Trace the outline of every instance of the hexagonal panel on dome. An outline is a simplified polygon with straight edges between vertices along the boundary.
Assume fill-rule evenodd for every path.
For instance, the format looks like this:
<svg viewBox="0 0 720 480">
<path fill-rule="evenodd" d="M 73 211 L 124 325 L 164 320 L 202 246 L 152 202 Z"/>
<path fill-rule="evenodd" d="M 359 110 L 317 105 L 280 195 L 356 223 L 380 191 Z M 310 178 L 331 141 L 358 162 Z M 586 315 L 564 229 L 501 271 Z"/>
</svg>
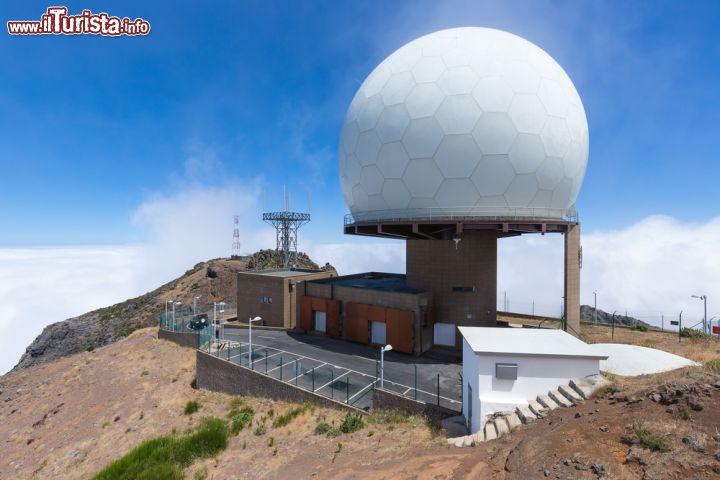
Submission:
<svg viewBox="0 0 720 480">
<path fill-rule="evenodd" d="M 368 206 L 368 195 L 363 189 L 361 185 L 355 185 L 352 189 L 352 193 L 353 203 L 350 207 L 352 212 L 356 212 L 360 211 L 367 210 Z"/>
<path fill-rule="evenodd" d="M 532 66 L 525 61 L 508 61 L 499 63 L 499 68 L 501 72 L 501 76 L 506 80 L 515 93 L 536 94 L 540 85 L 540 76 Z"/>
<path fill-rule="evenodd" d="M 411 196 L 402 180 L 398 179 L 386 179 L 383 186 L 382 194 L 385 199 L 389 209 L 396 210 L 407 208 L 409 201 L 410 203 Z"/>
<path fill-rule="evenodd" d="M 412 73 L 416 82 L 419 83 L 423 83 L 436 82 L 447 68 L 440 57 L 422 57 L 415 65 L 412 69 Z"/>
<path fill-rule="evenodd" d="M 341 146 L 343 150 L 346 154 L 350 154 L 355 152 L 356 147 L 359 134 L 361 133 L 356 121 L 352 121 L 344 126 L 342 135 L 341 140 Z"/>
<path fill-rule="evenodd" d="M 370 97 L 380 93 L 392 74 L 389 68 L 379 68 L 372 72 L 370 76 L 365 81 L 362 89 L 364 94 L 368 97 Z"/>
<path fill-rule="evenodd" d="M 382 90 L 381 95 L 384 105 L 389 106 L 401 103 L 406 99 L 412 89 L 415 85 L 415 81 L 411 73 L 407 71 L 403 71 L 392 75 Z"/>
<path fill-rule="evenodd" d="M 443 180 L 443 177 L 433 158 L 420 158 L 411 160 L 406 168 L 402 178 L 404 183 L 413 197 L 418 197 L 433 198 Z"/>
<path fill-rule="evenodd" d="M 502 195 L 507 189 L 512 181 L 515 177 L 515 172 L 507 155 L 484 155 L 472 175 L 471 178 L 481 196 L 485 196 Z"/>
<path fill-rule="evenodd" d="M 357 124 L 361 132 L 369 130 L 375 127 L 378 119 L 384 108 L 384 104 L 380 95 L 376 95 L 364 101 L 357 117 Z"/>
<path fill-rule="evenodd" d="M 437 120 L 433 117 L 424 117 L 426 118 L 415 119 L 411 120 L 410 124 L 406 130 L 402 140 L 403 146 L 411 158 L 423 158 L 432 157 L 436 151 L 443 137 L 443 132 Z"/>
<path fill-rule="evenodd" d="M 381 172 L 385 178 L 401 178 L 403 173 L 409 162 L 409 158 L 401 142 L 394 142 L 383 145 L 381 148 L 377 158 L 377 165 Z"/>
<path fill-rule="evenodd" d="M 472 95 L 483 112 L 496 112 L 507 113 L 515 94 L 508 83 L 503 79 L 498 76 L 490 77 L 480 78 L 473 90 Z"/>
<path fill-rule="evenodd" d="M 548 156 L 563 157 L 567 151 L 571 141 L 569 132 L 565 120 L 561 118 L 549 116 L 541 134 L 541 138 Z"/>
<path fill-rule="evenodd" d="M 435 162 L 445 178 L 469 178 L 483 155 L 477 146 L 472 136 L 468 134 L 463 135 L 445 135 L 439 146 L 437 151 L 434 156 Z"/>
<path fill-rule="evenodd" d="M 541 132 L 547 118 L 547 114 L 537 95 L 531 94 L 516 94 L 513 100 L 508 113 L 518 131 L 522 133 L 539 133 Z"/>
<path fill-rule="evenodd" d="M 381 141 L 384 143 L 392 142 L 401 140 L 402 136 L 410 122 L 410 118 L 404 104 L 397 104 L 384 109 L 379 118 L 375 129 Z"/>
<path fill-rule="evenodd" d="M 437 81 L 438 86 L 448 95 L 452 95 L 467 94 L 471 93 L 478 81 L 478 75 L 468 66 L 448 68 Z"/>
<path fill-rule="evenodd" d="M 359 136 L 357 145 L 355 151 L 356 156 L 361 166 L 372 165 L 376 163 L 377 156 L 382 144 L 375 130 L 369 130 L 361 133 Z"/>
<path fill-rule="evenodd" d="M 536 171 L 546 157 L 544 146 L 539 136 L 525 133 L 520 133 L 516 138 L 509 152 L 509 157 L 516 173 L 520 174 L 531 173 Z"/>
<path fill-rule="evenodd" d="M 473 136 L 476 142 L 483 154 L 508 154 L 518 132 L 506 113 L 490 113 L 483 113 L 477 122 L 473 130 Z"/>
<path fill-rule="evenodd" d="M 468 179 L 447 179 L 442 182 L 435 196 L 436 202 L 442 207 L 458 208 L 459 207 L 473 207 L 479 199 L 478 193 L 473 183 Z"/>
<path fill-rule="evenodd" d="M 564 170 L 563 159 L 555 157 L 546 157 L 536 172 L 539 187 L 545 189 L 554 189 L 562 179 L 564 176 Z"/>
<path fill-rule="evenodd" d="M 447 96 L 435 113 L 435 117 L 441 126 L 445 134 L 464 134 L 472 132 L 482 112 L 470 94 L 456 95 Z"/>
<path fill-rule="evenodd" d="M 519 174 L 521 175 L 516 175 L 504 195 L 508 205 L 512 208 L 523 207 L 528 206 L 538 192 L 538 186 L 536 176 L 533 174 Z"/>
<path fill-rule="evenodd" d="M 382 194 L 374 194 L 368 196 L 368 211 L 376 211 L 385 210 L 389 208 L 385 198 Z"/>
<path fill-rule="evenodd" d="M 445 98 L 445 95 L 435 83 L 417 84 L 411 92 L 405 102 L 406 107 L 410 117 L 414 119 L 433 115 Z"/>
<path fill-rule="evenodd" d="M 552 79 L 542 78 L 538 92 L 538 96 L 548 114 L 554 116 L 562 118 L 566 116 L 569 104 L 568 96 L 559 82 Z"/>
<path fill-rule="evenodd" d="M 362 168 L 361 177 L 361 185 L 363 186 L 363 190 L 369 195 L 381 194 L 384 181 L 384 178 L 376 166 L 367 166 Z"/>
</svg>

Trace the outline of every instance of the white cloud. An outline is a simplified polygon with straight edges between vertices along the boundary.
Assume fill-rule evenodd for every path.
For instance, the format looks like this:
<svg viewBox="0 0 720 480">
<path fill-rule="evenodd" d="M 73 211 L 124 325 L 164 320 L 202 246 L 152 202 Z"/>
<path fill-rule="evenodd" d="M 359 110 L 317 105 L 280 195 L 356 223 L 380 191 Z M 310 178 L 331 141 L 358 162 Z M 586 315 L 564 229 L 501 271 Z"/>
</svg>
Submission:
<svg viewBox="0 0 720 480">
<path fill-rule="evenodd" d="M 134 214 L 134 224 L 146 239 L 133 245 L 52 248 L 0 249 L 0 373 L 9 370 L 17 361 L 20 355 L 45 325 L 142 294 L 179 275 L 195 262 L 228 255 L 231 247 L 232 214 L 240 214 L 242 243 L 246 252 L 275 245 L 274 231 L 257 220 L 259 189 L 253 182 L 236 182 L 215 188 L 188 187 L 173 195 L 155 196 L 141 205 Z M 701 320 L 702 303 L 689 297 L 693 294 L 708 294 L 710 317 L 720 313 L 717 302 L 720 295 L 720 217 L 701 224 L 683 223 L 668 217 L 652 216 L 623 230 L 587 233 L 583 237 L 582 303 L 592 304 L 592 290 L 599 291 L 599 307 L 611 311 L 615 310 L 652 321 L 662 313 L 675 316 L 683 308 L 687 322 Z M 548 233 L 499 240 L 498 293 L 500 307 L 506 290 L 513 310 L 530 310 L 532 301 L 536 301 L 536 312 L 558 314 L 562 297 L 563 241 L 562 236 Z M 327 243 L 308 240 L 306 250 L 318 263 L 331 262 L 343 275 L 370 270 L 404 272 L 404 242 L 385 242 L 369 239 L 339 240 L 350 237 L 330 236 Z"/>
</svg>

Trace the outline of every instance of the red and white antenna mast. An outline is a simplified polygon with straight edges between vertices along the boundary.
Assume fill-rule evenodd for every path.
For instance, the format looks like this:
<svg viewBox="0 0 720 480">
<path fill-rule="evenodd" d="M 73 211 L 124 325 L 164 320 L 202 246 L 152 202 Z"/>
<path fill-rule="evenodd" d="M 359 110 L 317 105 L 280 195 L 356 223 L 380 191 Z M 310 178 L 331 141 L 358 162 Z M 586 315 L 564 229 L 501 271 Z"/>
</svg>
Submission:
<svg viewBox="0 0 720 480">
<path fill-rule="evenodd" d="M 233 239 L 232 248 L 232 253 L 231 258 L 235 259 L 241 257 L 241 249 L 239 229 L 239 216 L 235 214 L 234 219 Z"/>
</svg>

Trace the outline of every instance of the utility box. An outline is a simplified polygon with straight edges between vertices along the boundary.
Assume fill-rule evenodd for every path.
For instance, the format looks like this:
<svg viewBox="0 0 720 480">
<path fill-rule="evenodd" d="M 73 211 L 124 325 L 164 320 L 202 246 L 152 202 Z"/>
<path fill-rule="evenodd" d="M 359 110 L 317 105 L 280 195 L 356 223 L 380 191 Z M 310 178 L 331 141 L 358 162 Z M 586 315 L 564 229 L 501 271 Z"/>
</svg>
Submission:
<svg viewBox="0 0 720 480">
<path fill-rule="evenodd" d="M 496 363 L 496 378 L 506 380 L 517 380 L 518 365 L 515 363 Z"/>
</svg>

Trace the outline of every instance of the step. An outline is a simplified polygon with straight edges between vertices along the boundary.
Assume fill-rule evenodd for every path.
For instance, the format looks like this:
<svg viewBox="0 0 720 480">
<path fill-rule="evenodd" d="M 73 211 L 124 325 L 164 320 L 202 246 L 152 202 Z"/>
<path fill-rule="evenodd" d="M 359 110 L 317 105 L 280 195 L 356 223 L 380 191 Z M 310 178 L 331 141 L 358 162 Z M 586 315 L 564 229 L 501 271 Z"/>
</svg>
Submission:
<svg viewBox="0 0 720 480">
<path fill-rule="evenodd" d="M 566 408 L 573 406 L 573 403 L 562 395 L 558 390 L 552 390 L 547 393 L 551 399 L 555 401 L 559 405 Z"/>
<path fill-rule="evenodd" d="M 510 433 L 510 429 L 508 423 L 504 417 L 499 417 L 494 420 L 495 427 L 497 431 L 498 435 L 498 437 L 501 437 L 506 434 Z"/>
<path fill-rule="evenodd" d="M 558 391 L 569 400 L 573 402 L 581 402 L 584 398 L 579 394 L 572 388 L 568 385 L 561 385 L 558 387 Z"/>
<path fill-rule="evenodd" d="M 485 434 L 482 430 L 472 435 L 474 441 L 476 445 L 480 443 L 485 441 Z"/>
<path fill-rule="evenodd" d="M 530 423 L 537 419 L 537 417 L 528 406 L 520 406 L 515 410 L 520 420 L 525 424 Z"/>
<path fill-rule="evenodd" d="M 528 407 L 533 414 L 538 418 L 543 418 L 548 410 L 547 407 L 542 406 L 537 400 L 532 400 L 528 402 Z"/>
<path fill-rule="evenodd" d="M 506 421 L 511 432 L 512 431 L 514 430 L 518 427 L 522 425 L 522 423 L 519 417 L 516 413 L 513 412 L 508 414 L 503 417 Z"/>
<path fill-rule="evenodd" d="M 493 422 L 489 422 L 485 424 L 484 433 L 485 441 L 488 441 L 493 440 L 498 438 L 498 436 L 496 428 L 494 423 Z"/>
<path fill-rule="evenodd" d="M 593 390 L 592 386 L 588 383 L 581 379 L 571 379 L 569 383 L 570 387 L 584 399 L 588 399 L 591 397 Z"/>
<path fill-rule="evenodd" d="M 557 403 L 551 399 L 548 395 L 539 395 L 537 398 L 538 403 L 539 403 L 544 407 L 550 410 L 553 410 L 558 408 L 559 407 Z"/>
</svg>

